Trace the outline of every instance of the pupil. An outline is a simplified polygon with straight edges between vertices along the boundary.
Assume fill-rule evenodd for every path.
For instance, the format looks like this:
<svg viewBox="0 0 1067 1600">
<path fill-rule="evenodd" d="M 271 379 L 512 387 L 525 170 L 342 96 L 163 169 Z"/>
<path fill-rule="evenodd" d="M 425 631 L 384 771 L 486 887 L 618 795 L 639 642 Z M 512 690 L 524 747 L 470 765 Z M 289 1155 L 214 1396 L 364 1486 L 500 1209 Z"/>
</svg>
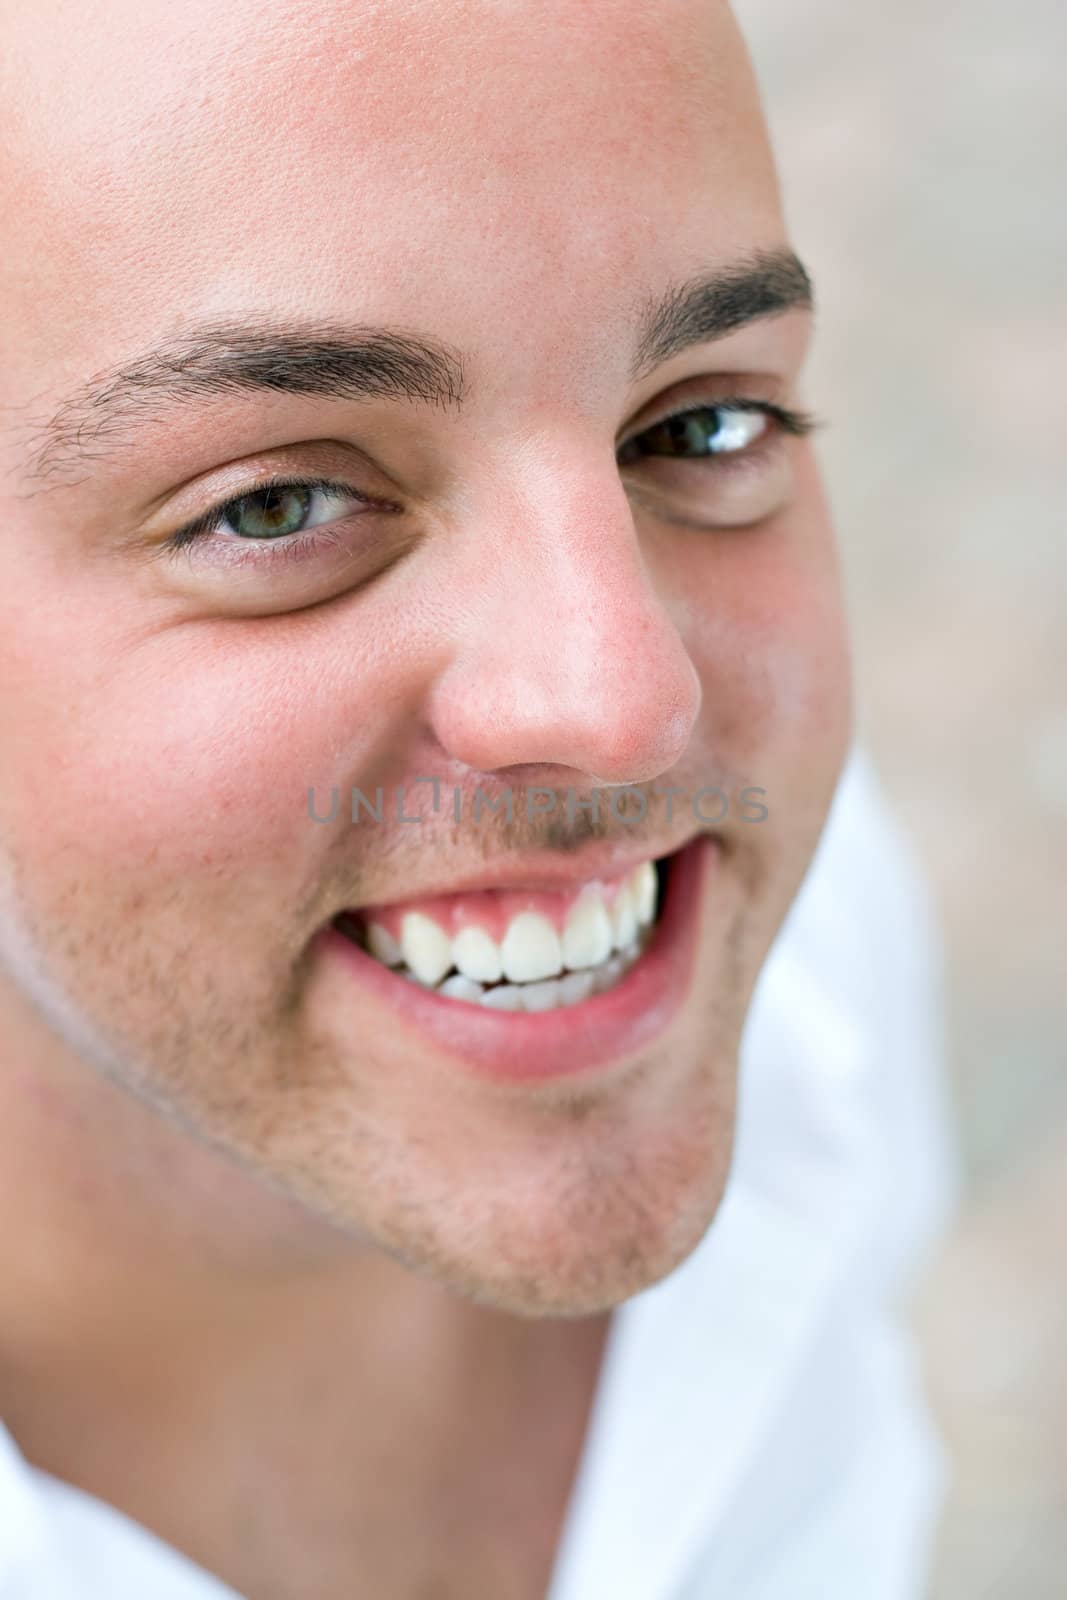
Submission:
<svg viewBox="0 0 1067 1600">
<path fill-rule="evenodd" d="M 228 519 L 235 532 L 247 538 L 266 538 L 281 537 L 298 531 L 308 516 L 311 500 L 311 491 L 306 488 L 283 488 L 269 487 L 243 497 L 235 503 L 234 510 Z"/>
<path fill-rule="evenodd" d="M 722 416 L 720 407 L 702 407 L 688 414 L 667 419 L 662 426 L 668 448 L 672 453 L 680 455 L 693 450 L 700 454 L 715 453 L 715 439 L 722 433 Z M 653 429 L 650 433 L 654 434 L 659 430 Z"/>
</svg>

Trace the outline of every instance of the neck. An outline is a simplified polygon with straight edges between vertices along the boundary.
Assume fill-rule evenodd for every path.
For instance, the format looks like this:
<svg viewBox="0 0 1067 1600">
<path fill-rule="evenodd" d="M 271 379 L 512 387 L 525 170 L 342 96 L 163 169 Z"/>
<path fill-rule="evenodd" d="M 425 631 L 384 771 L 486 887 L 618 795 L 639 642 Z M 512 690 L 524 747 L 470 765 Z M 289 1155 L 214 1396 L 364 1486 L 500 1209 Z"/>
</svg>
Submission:
<svg viewBox="0 0 1067 1600">
<path fill-rule="evenodd" d="M 569 1488 L 611 1318 L 525 1320 L 475 1304 L 337 1232 L 54 1047 L 8 1050 L 0 1078 L 0 1287 L 0 1415 L 28 1459 L 168 1533 L 164 1502 L 175 1506 L 209 1469 L 220 1501 L 262 1478 L 302 1487 L 311 1518 L 341 1482 L 347 1507 L 384 1483 L 440 1483 L 439 1469 L 455 1472 L 464 1450 L 530 1462 L 539 1448 L 557 1462 Z M 149 1443 L 156 1464 L 156 1498 L 127 1474 Z M 195 1549 L 195 1529 L 173 1540 Z"/>
</svg>

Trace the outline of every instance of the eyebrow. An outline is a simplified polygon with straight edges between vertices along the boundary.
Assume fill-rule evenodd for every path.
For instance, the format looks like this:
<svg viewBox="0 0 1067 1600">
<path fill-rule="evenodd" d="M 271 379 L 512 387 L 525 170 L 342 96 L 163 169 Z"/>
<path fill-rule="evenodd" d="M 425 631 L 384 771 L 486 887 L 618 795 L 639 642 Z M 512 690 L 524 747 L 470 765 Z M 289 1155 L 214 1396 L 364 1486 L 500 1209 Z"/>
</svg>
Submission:
<svg viewBox="0 0 1067 1600">
<path fill-rule="evenodd" d="M 97 375 L 62 401 L 49 419 L 30 425 L 35 437 L 25 474 L 29 480 L 47 481 L 103 459 L 126 441 L 139 422 L 161 420 L 175 407 L 229 393 L 277 393 L 356 401 L 407 401 L 461 411 L 469 391 L 463 354 L 437 340 L 399 329 L 251 317 L 201 325 L 118 367 Z M 629 379 L 633 385 L 676 354 L 696 344 L 717 340 L 751 322 L 814 306 L 813 286 L 804 265 L 790 249 L 754 252 L 732 264 L 672 285 L 664 295 L 647 297 L 638 307 L 638 337 Z"/>
</svg>

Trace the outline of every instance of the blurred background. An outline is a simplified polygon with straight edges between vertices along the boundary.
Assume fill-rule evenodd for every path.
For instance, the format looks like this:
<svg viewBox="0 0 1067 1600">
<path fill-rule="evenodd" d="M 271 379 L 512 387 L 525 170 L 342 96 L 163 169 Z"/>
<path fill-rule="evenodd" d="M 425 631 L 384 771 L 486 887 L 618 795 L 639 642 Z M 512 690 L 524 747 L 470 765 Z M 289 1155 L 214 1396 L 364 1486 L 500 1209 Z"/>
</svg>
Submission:
<svg viewBox="0 0 1067 1600">
<path fill-rule="evenodd" d="M 953 1461 L 954 1485 L 941 1529 L 930 1600 L 1063 1600 L 1067 1593 L 1067 515 L 1067 180 L 1067 104 L 1062 65 L 1067 52 L 1065 0 L 804 0 L 734 0 L 763 84 L 795 244 L 817 282 L 822 310 L 807 402 L 829 423 L 820 445 L 837 521 L 853 624 L 859 727 L 888 795 L 924 866 L 940 912 L 948 960 L 950 1067 L 966 1186 L 958 1222 L 924 1278 L 914 1310 L 932 1403 Z"/>
</svg>

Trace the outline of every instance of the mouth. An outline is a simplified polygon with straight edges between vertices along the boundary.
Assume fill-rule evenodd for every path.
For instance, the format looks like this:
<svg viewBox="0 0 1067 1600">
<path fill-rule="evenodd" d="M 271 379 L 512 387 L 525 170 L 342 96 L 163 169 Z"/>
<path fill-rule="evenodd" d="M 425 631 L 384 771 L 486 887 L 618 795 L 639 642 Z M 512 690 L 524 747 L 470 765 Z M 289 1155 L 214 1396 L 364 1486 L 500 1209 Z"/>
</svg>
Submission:
<svg viewBox="0 0 1067 1600">
<path fill-rule="evenodd" d="M 516 881 L 508 888 L 480 887 L 419 900 L 367 906 L 339 913 L 321 933 L 321 949 L 338 982 L 339 1005 L 346 1010 L 345 985 L 354 980 L 374 1006 L 384 1007 L 398 1028 L 470 1072 L 504 1081 L 553 1079 L 628 1060 L 663 1033 L 685 1001 L 691 987 L 706 886 L 721 877 L 722 844 L 714 835 L 702 833 L 672 854 L 631 865 L 625 873 L 593 879 L 547 882 L 536 888 Z"/>
<path fill-rule="evenodd" d="M 617 986 L 640 958 L 654 933 L 664 901 L 673 855 L 645 860 L 623 875 L 587 880 L 571 888 L 485 890 L 344 912 L 334 921 L 337 930 L 379 964 L 444 999 L 497 1011 L 539 1013 L 582 1003 Z"/>
</svg>

